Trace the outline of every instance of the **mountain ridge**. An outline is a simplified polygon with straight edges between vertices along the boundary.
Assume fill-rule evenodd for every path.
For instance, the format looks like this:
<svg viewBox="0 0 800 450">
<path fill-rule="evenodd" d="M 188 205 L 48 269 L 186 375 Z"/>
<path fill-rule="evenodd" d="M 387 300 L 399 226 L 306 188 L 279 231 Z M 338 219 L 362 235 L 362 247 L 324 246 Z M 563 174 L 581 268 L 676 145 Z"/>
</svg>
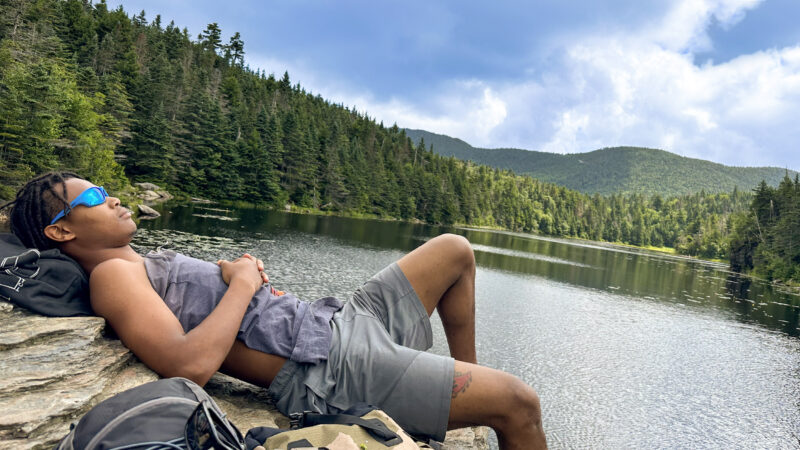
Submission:
<svg viewBox="0 0 800 450">
<path fill-rule="evenodd" d="M 710 161 L 682 156 L 660 149 L 622 146 L 604 148 L 583 153 L 559 154 L 512 148 L 499 148 L 491 149 L 475 147 L 460 139 L 423 130 L 405 129 L 406 134 L 417 144 L 422 138 L 426 146 L 432 145 L 436 153 L 512 171 L 590 194 L 638 194 L 671 196 L 691 194 L 703 191 L 707 193 L 731 192 L 734 188 L 752 190 L 762 179 L 772 186 L 776 186 L 786 174 L 793 178 L 798 172 L 784 168 L 772 167 L 748 167 L 730 166 Z"/>
</svg>

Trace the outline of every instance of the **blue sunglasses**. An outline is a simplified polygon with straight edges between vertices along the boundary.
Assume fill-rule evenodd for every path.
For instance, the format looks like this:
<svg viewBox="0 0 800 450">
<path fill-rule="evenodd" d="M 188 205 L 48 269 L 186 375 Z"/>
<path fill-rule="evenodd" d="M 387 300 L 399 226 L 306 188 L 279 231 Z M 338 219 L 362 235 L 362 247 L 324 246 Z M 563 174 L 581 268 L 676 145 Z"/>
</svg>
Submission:
<svg viewBox="0 0 800 450">
<path fill-rule="evenodd" d="M 89 207 L 97 206 L 103 204 L 109 196 L 108 194 L 102 186 L 99 187 L 95 186 L 89 188 L 84 191 L 70 203 L 69 207 L 59 212 L 51 222 L 50 224 L 53 224 L 71 212 L 71 210 L 77 206 L 82 205 Z"/>
</svg>

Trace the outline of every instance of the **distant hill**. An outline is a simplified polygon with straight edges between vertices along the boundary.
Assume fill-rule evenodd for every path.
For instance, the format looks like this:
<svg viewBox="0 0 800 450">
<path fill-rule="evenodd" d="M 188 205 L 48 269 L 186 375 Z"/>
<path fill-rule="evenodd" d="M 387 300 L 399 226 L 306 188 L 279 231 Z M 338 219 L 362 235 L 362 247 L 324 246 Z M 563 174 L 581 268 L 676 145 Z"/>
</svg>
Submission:
<svg viewBox="0 0 800 450">
<path fill-rule="evenodd" d="M 704 189 L 707 193 L 730 192 L 737 186 L 740 190 L 751 191 L 762 179 L 772 186 L 776 186 L 786 173 L 786 169 L 774 167 L 733 167 L 698 159 L 683 157 L 663 150 L 632 147 L 616 147 L 575 154 L 559 154 L 508 148 L 488 149 L 473 147 L 462 140 L 421 130 L 405 129 L 406 133 L 416 144 L 423 138 L 426 146 L 432 145 L 435 153 L 504 169 L 508 169 L 586 193 L 608 195 L 614 193 L 641 193 L 652 195 L 657 193 L 666 196 L 680 195 L 699 192 Z M 789 176 L 794 177 L 797 172 L 789 170 Z"/>
</svg>

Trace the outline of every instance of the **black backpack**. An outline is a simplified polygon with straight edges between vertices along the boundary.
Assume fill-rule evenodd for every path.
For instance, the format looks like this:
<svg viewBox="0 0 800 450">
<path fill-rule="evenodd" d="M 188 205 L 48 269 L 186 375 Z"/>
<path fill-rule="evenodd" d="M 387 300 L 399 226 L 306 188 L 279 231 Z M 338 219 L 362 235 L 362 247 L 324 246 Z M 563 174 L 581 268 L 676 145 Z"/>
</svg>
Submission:
<svg viewBox="0 0 800 450">
<path fill-rule="evenodd" d="M 147 383 L 120 393 L 101 402 L 86 413 L 53 450 L 168 449 L 206 448 L 244 450 L 244 439 L 239 431 L 227 419 L 225 415 L 215 402 L 200 386 L 185 378 L 168 378 Z M 223 435 L 228 446 L 222 447 L 216 444 L 213 435 Z M 213 423 L 213 431 L 207 426 Z"/>
<path fill-rule="evenodd" d="M 43 251 L 25 247 L 14 234 L 1 233 L 0 238 L 0 298 L 4 299 L 40 314 L 48 316 L 90 316 L 95 315 L 89 302 L 88 277 L 78 263 L 55 248 Z"/>
</svg>

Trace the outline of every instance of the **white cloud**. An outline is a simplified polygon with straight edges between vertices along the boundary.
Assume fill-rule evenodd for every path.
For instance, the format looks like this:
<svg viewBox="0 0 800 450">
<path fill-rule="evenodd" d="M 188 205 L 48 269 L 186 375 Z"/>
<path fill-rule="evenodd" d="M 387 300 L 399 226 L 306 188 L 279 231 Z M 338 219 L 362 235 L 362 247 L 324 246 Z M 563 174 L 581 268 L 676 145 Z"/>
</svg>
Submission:
<svg viewBox="0 0 800 450">
<path fill-rule="evenodd" d="M 764 0 L 678 0 L 664 17 L 656 18 L 645 25 L 640 31 L 635 33 L 641 38 L 660 45 L 667 49 L 678 52 L 708 50 L 712 45 L 706 32 L 707 27 L 712 19 L 716 21 L 724 27 L 728 27 L 736 23 L 744 17 L 746 10 L 754 8 Z"/>
<path fill-rule="evenodd" d="M 458 137 L 474 145 L 488 147 L 514 147 L 557 152 L 584 152 L 607 146 L 628 145 L 660 148 L 687 156 L 740 165 L 776 165 L 799 169 L 800 129 L 793 123 L 800 114 L 800 45 L 744 55 L 722 64 L 694 65 L 692 53 L 707 49 L 712 45 L 705 31 L 713 20 L 724 26 L 734 24 L 761 0 L 681 0 L 664 16 L 647 23 L 640 29 L 608 35 L 584 36 L 557 49 L 555 63 L 519 74 L 529 78 L 506 83 L 475 80 L 452 80 L 439 85 L 439 91 L 422 106 L 406 99 L 394 98 L 384 101 L 359 88 L 318 77 L 301 62 L 262 61 L 268 68 L 284 65 L 301 85 L 335 102 L 352 105 L 389 125 L 396 122 L 400 127 L 419 128 Z"/>
<path fill-rule="evenodd" d="M 555 105 L 552 119 L 554 132 L 534 142 L 534 148 L 560 152 L 580 152 L 604 146 L 625 144 L 656 147 L 686 155 L 739 164 L 763 164 L 784 165 L 789 153 L 781 154 L 787 141 L 797 143 L 797 132 L 791 118 L 800 116 L 800 46 L 742 56 L 724 64 L 696 67 L 688 56 L 631 37 L 627 39 L 611 38 L 573 46 L 565 57 L 571 75 L 567 83 L 557 82 L 544 85 L 544 90 L 552 96 L 544 102 Z M 578 94 L 569 96 L 570 82 Z"/>
<path fill-rule="evenodd" d="M 432 109 L 447 112 L 438 116 L 423 110 L 396 98 L 388 102 L 377 102 L 370 98 L 362 96 L 356 98 L 352 101 L 359 106 L 359 110 L 366 109 L 372 117 L 376 117 L 388 124 L 396 123 L 402 127 L 424 129 L 458 137 L 465 136 L 474 141 L 487 141 L 492 130 L 503 122 L 507 115 L 506 104 L 491 88 L 480 82 L 475 81 L 453 82 L 448 89 L 428 102 L 433 105 Z"/>
<path fill-rule="evenodd" d="M 278 78 L 284 71 L 288 71 L 293 84 L 299 82 L 305 89 L 321 95 L 328 100 L 364 112 L 389 126 L 395 123 L 404 128 L 417 128 L 469 139 L 473 142 L 490 143 L 490 135 L 494 128 L 503 123 L 507 115 L 506 102 L 487 84 L 476 80 L 451 81 L 433 98 L 428 101 L 429 108 L 425 109 L 401 99 L 393 98 L 387 101 L 379 101 L 369 92 L 352 89 L 349 85 L 330 79 L 322 79 L 303 61 L 283 61 L 258 55 L 250 55 L 248 61 L 252 68 L 262 68 L 269 73 L 274 72 Z M 442 113 L 433 113 L 434 110 Z"/>
</svg>

